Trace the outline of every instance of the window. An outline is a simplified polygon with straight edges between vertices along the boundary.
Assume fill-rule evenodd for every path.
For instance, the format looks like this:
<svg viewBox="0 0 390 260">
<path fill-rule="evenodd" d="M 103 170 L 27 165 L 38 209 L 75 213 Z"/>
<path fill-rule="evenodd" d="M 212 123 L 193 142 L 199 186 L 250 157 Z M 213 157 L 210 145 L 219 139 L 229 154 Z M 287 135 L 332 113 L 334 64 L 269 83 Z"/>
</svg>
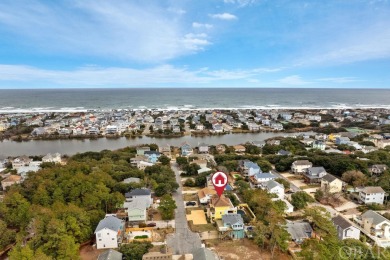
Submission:
<svg viewBox="0 0 390 260">
<path fill-rule="evenodd" d="M 102 239 L 99 239 L 99 241 L 102 241 Z"/>
<path fill-rule="evenodd" d="M 114 240 L 114 238 L 111 239 Z"/>
</svg>

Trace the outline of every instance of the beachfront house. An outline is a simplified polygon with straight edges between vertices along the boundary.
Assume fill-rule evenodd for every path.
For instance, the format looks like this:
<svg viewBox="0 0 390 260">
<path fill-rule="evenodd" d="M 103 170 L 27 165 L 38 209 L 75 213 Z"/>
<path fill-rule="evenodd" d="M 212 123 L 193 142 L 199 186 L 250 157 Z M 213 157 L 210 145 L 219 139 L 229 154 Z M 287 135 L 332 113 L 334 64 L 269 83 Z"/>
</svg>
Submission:
<svg viewBox="0 0 390 260">
<path fill-rule="evenodd" d="M 96 242 L 96 248 L 99 249 L 114 248 L 118 248 L 122 242 L 122 238 L 124 231 L 124 222 L 116 217 L 111 215 L 109 215 L 102 219 L 99 223 L 95 230 Z"/>
<path fill-rule="evenodd" d="M 52 153 L 48 153 L 47 155 L 42 158 L 42 162 L 55 163 L 61 163 L 61 154 L 57 153 L 51 154 Z"/>
<path fill-rule="evenodd" d="M 202 143 L 198 145 L 198 152 L 201 154 L 208 154 L 209 152 L 209 145 L 205 144 L 206 143 Z"/>
<path fill-rule="evenodd" d="M 183 143 L 185 144 L 182 144 L 180 148 L 181 150 L 181 156 L 188 156 L 192 154 L 193 153 L 193 149 L 192 148 L 188 143 Z"/>
</svg>

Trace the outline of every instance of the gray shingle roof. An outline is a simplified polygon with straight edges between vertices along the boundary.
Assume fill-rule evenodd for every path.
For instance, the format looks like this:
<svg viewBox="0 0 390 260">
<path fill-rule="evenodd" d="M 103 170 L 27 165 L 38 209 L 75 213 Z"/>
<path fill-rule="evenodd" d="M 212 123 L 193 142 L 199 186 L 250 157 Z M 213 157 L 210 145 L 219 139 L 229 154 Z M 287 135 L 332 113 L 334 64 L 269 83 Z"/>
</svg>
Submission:
<svg viewBox="0 0 390 260">
<path fill-rule="evenodd" d="M 337 216 L 333 218 L 332 219 L 333 223 L 337 226 L 338 226 L 343 229 L 349 228 L 349 227 L 353 226 L 352 223 L 351 223 L 340 215 Z"/>
<path fill-rule="evenodd" d="M 284 189 L 284 186 L 281 184 L 273 180 L 269 180 L 271 181 L 268 181 L 266 185 L 268 190 L 274 189 L 273 188 L 278 186 Z"/>
<path fill-rule="evenodd" d="M 362 192 L 367 193 L 365 194 L 381 193 L 385 193 L 385 192 L 381 187 L 377 186 L 370 186 L 363 188 Z"/>
<path fill-rule="evenodd" d="M 330 183 L 337 179 L 336 177 L 330 174 L 326 174 L 323 178 L 323 180 L 324 180 Z"/>
<path fill-rule="evenodd" d="M 369 210 L 367 211 L 361 215 L 362 219 L 372 219 L 372 223 L 375 225 L 379 224 L 385 221 L 389 222 L 390 221 L 378 213 L 374 211 L 370 210 Z"/>
<path fill-rule="evenodd" d="M 242 224 L 243 224 L 243 220 L 241 215 L 239 214 L 226 214 L 222 216 L 222 220 L 224 224 L 225 223 L 231 226 L 232 225 L 237 223 Z"/>
<path fill-rule="evenodd" d="M 115 231 L 117 231 L 121 228 L 122 224 L 122 221 L 119 219 L 113 216 L 107 216 L 107 217 L 101 220 L 95 230 L 95 233 L 105 228 Z"/>
<path fill-rule="evenodd" d="M 312 165 L 312 163 L 310 161 L 306 160 L 298 160 L 294 162 L 294 165 Z"/>
<path fill-rule="evenodd" d="M 326 172 L 326 170 L 322 167 L 310 167 L 308 170 L 307 175 L 313 176 L 317 176 L 322 172 Z"/>
<path fill-rule="evenodd" d="M 125 197 L 139 196 L 146 195 L 151 195 L 151 191 L 148 189 L 134 189 L 129 192 L 125 193 Z"/>
<path fill-rule="evenodd" d="M 122 260 L 122 253 L 119 252 L 115 250 L 111 249 L 108 250 L 104 252 L 99 255 L 97 260 Z"/>
<path fill-rule="evenodd" d="M 309 223 L 305 222 L 289 222 L 288 224 L 287 222 L 286 229 L 289 234 L 290 234 L 292 239 L 295 240 L 299 240 L 309 238 L 311 237 L 309 236 L 313 231 L 313 230 Z"/>
</svg>

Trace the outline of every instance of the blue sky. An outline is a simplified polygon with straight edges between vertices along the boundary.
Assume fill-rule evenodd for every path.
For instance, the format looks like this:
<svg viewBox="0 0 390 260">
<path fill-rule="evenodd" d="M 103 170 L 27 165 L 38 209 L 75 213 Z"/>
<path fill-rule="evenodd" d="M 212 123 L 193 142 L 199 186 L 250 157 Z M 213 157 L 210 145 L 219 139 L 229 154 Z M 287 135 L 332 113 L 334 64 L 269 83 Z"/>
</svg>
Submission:
<svg viewBox="0 0 390 260">
<path fill-rule="evenodd" d="M 319 88 L 390 88 L 390 0 L 328 0 L 324 1 L 278 0 L 174 0 L 149 1 L 135 0 L 130 1 L 76 0 L 37 1 L 31 0 L 1 0 L 0 8 L 0 88 L 53 88 L 126 87 L 253 87 L 272 88 L 276 87 Z"/>
</svg>

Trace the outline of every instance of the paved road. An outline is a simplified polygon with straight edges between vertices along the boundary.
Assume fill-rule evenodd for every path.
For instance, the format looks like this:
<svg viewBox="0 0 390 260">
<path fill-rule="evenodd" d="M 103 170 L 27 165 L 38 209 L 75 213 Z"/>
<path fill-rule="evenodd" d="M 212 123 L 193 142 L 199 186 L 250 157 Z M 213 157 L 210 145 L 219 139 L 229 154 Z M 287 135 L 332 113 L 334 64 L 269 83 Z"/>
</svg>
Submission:
<svg viewBox="0 0 390 260">
<path fill-rule="evenodd" d="M 176 202 L 177 208 L 175 212 L 175 233 L 167 238 L 167 245 L 173 249 L 174 254 L 182 254 L 191 253 L 195 249 L 201 247 L 201 242 L 199 234 L 190 231 L 187 224 L 186 213 L 183 200 L 182 193 L 182 187 L 180 179 L 179 171 L 176 163 L 171 163 L 172 170 L 175 172 L 176 178 L 177 183 L 179 183 L 179 187 L 177 191 L 172 195 Z"/>
</svg>

